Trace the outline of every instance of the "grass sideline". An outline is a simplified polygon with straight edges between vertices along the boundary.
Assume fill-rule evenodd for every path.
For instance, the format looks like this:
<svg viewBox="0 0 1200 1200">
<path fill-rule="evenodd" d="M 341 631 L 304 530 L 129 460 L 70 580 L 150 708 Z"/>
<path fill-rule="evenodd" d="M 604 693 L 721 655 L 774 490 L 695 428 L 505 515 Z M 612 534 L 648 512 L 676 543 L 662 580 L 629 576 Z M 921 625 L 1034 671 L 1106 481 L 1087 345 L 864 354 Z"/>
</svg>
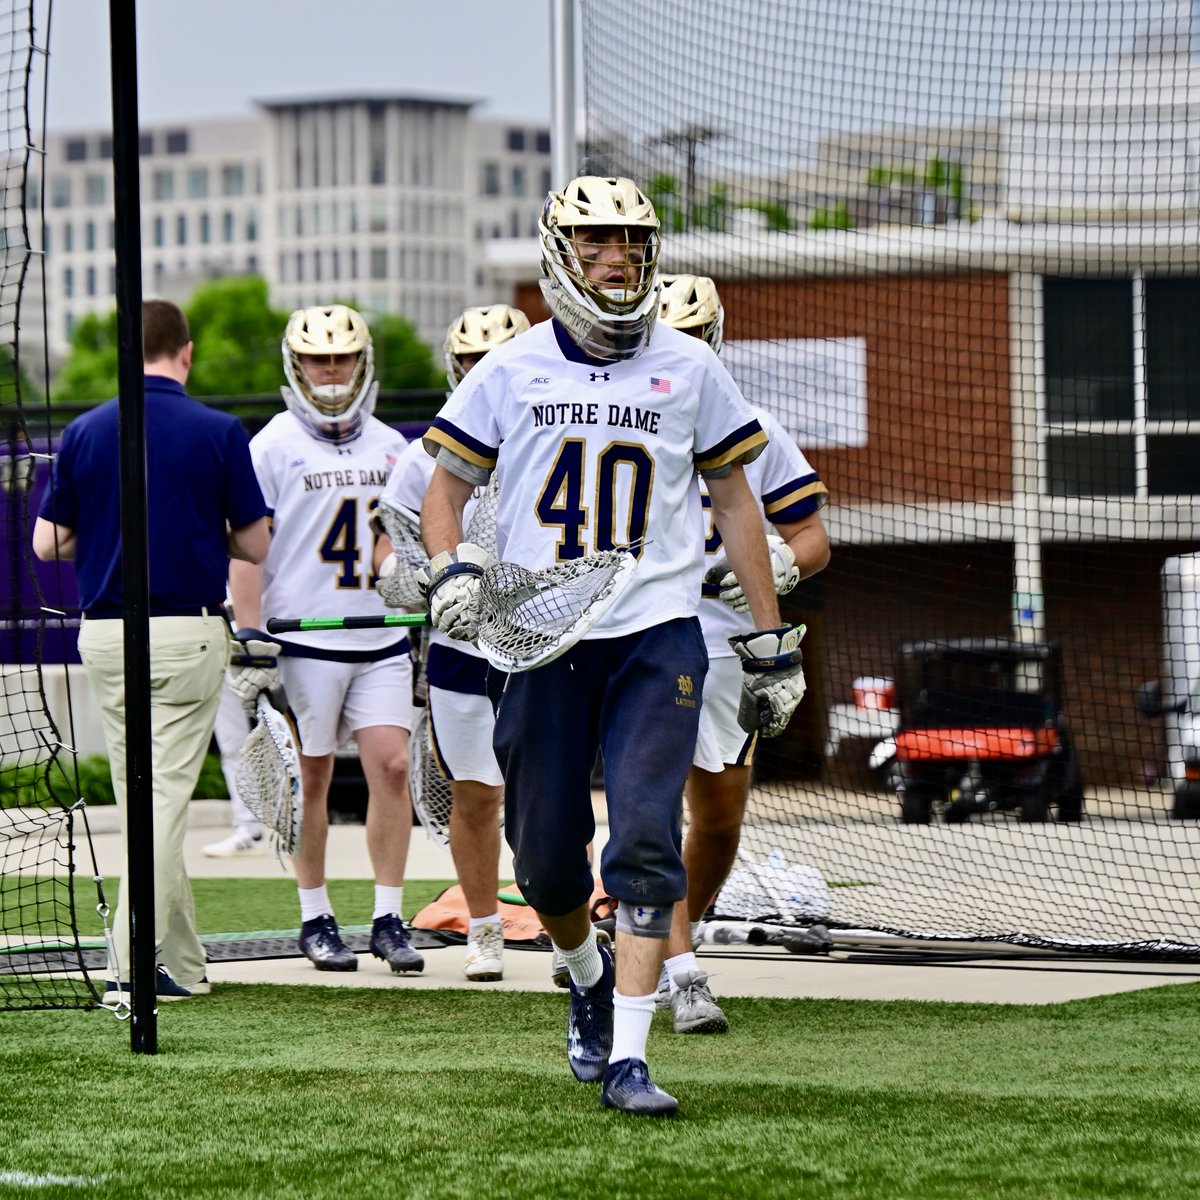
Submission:
<svg viewBox="0 0 1200 1200">
<path fill-rule="evenodd" d="M 649 1047 L 657 1080 L 681 1098 L 682 1116 L 662 1123 L 602 1111 L 594 1088 L 573 1082 L 563 1058 L 564 996 L 490 991 L 406 991 L 401 982 L 392 991 L 219 984 L 211 995 L 161 1010 L 158 1057 L 132 1056 L 126 1027 L 104 1012 L 0 1013 L 0 1196 L 59 1196 L 473 1198 L 590 1197 L 775 1197 L 1054 1200 L 1082 1197 L 1185 1197 L 1200 1192 L 1200 985 L 1179 985 L 1048 1006 L 730 999 L 731 1033 L 723 1037 L 679 1037 L 659 1013 Z"/>
</svg>

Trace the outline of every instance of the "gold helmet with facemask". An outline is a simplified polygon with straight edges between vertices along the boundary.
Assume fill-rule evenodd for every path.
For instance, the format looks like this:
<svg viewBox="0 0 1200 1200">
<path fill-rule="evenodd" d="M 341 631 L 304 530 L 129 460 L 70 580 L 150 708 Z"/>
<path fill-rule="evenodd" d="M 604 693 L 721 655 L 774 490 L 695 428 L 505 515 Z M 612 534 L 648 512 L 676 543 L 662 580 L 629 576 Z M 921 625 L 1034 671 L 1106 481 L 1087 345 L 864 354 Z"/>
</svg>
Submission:
<svg viewBox="0 0 1200 1200">
<path fill-rule="evenodd" d="M 281 389 L 288 408 L 314 436 L 339 444 L 353 440 L 361 433 L 364 422 L 374 409 L 378 386 L 374 378 L 373 345 L 367 324 L 360 314 L 345 305 L 328 305 L 296 310 L 289 319 L 282 342 L 283 367 L 289 385 Z M 311 380 L 301 361 L 302 356 L 340 356 L 352 354 L 358 357 L 348 382 L 318 385 Z"/>
<path fill-rule="evenodd" d="M 715 284 L 709 277 L 686 274 L 660 276 L 661 285 L 659 319 L 664 324 L 703 339 L 718 354 L 723 343 L 723 329 L 724 313 Z"/>
<path fill-rule="evenodd" d="M 461 382 L 472 364 L 464 363 L 466 357 L 477 358 L 530 328 L 530 323 L 524 311 L 505 304 L 496 304 L 491 306 L 468 308 L 449 325 L 444 345 L 444 350 L 448 380 L 451 390 Z"/>
<path fill-rule="evenodd" d="M 547 197 L 539 223 L 542 270 L 541 290 L 550 310 L 584 352 L 601 361 L 618 361 L 638 356 L 648 343 L 658 311 L 657 266 L 660 248 L 659 222 L 651 202 L 630 179 L 581 176 Z M 618 231 L 610 243 L 618 253 L 606 252 L 614 278 L 600 280 L 589 276 L 588 265 L 598 260 L 598 247 L 585 246 L 573 236 L 576 230 Z"/>
</svg>

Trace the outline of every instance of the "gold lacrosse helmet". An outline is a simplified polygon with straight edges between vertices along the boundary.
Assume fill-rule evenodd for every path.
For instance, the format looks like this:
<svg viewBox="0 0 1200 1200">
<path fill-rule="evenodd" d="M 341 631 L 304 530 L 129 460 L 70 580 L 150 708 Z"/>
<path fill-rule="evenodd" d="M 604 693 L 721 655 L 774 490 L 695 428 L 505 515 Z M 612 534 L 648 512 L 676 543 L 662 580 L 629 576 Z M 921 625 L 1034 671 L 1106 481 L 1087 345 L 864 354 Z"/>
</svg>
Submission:
<svg viewBox="0 0 1200 1200">
<path fill-rule="evenodd" d="M 657 265 L 660 251 L 659 222 L 651 202 L 630 179 L 583 176 L 574 179 L 561 191 L 548 194 L 539 223 L 543 275 L 540 285 L 549 308 L 584 352 L 603 361 L 617 361 L 638 356 L 649 340 L 658 311 Z M 587 244 L 577 231 L 594 230 L 604 244 Z M 596 266 L 602 262 L 608 265 L 608 275 Z"/>
<path fill-rule="evenodd" d="M 719 353 L 723 342 L 723 329 L 724 313 L 715 284 L 710 277 L 685 274 L 660 276 L 661 285 L 659 319 L 666 325 L 704 339 L 715 352 Z"/>
<path fill-rule="evenodd" d="M 528 330 L 531 324 L 522 310 L 503 304 L 497 304 L 486 307 L 469 307 L 449 325 L 444 344 L 444 350 L 448 379 L 451 390 L 460 383 L 474 363 L 463 363 L 463 356 L 471 356 L 476 360 L 497 346 Z"/>
<path fill-rule="evenodd" d="M 293 312 L 286 326 L 282 344 L 284 373 L 290 385 L 281 389 L 287 407 L 315 436 L 338 444 L 350 441 L 359 436 L 366 419 L 374 409 L 378 386 L 374 379 L 372 339 L 367 324 L 360 314 L 345 305 L 313 306 Z M 357 354 L 356 364 L 350 380 L 343 384 L 314 385 L 299 360 L 302 355 L 323 356 Z"/>
</svg>

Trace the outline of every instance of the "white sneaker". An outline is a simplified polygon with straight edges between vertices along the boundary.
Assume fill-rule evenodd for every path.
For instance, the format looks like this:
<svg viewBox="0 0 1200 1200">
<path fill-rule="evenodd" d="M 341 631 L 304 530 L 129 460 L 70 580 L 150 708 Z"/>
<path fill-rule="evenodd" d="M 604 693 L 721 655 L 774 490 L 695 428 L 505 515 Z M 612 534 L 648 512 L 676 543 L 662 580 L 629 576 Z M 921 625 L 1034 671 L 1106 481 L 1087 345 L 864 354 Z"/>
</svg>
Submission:
<svg viewBox="0 0 1200 1200">
<path fill-rule="evenodd" d="M 473 981 L 497 981 L 503 978 L 503 966 L 502 961 L 504 937 L 502 924 L 490 922 L 478 927 L 473 933 L 468 935 L 467 950 L 463 969 L 467 979 Z"/>
<path fill-rule="evenodd" d="M 227 838 L 202 846 L 202 854 L 208 857 L 226 858 L 263 855 L 267 849 L 267 840 L 261 830 L 257 835 L 244 828 L 236 828 Z"/>
</svg>

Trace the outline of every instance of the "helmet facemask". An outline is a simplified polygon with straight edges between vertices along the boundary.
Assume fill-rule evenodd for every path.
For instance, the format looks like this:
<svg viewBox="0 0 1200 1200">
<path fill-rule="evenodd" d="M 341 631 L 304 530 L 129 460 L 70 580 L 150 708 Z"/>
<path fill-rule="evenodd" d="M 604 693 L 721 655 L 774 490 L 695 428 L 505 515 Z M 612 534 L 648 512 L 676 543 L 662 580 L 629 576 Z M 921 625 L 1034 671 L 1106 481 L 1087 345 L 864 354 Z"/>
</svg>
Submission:
<svg viewBox="0 0 1200 1200">
<path fill-rule="evenodd" d="M 338 444 L 349 442 L 358 437 L 367 418 L 374 409 L 378 388 L 373 369 L 373 346 L 369 331 L 361 316 L 345 306 L 337 305 L 296 311 L 289 320 L 282 346 L 284 372 L 290 386 L 281 388 L 286 405 L 315 437 Z M 317 357 L 357 355 L 352 374 L 345 383 L 314 383 L 302 360 L 306 356 Z"/>
<path fill-rule="evenodd" d="M 449 386 L 452 391 L 462 380 L 471 368 L 489 351 L 530 328 L 530 322 L 523 311 L 503 304 L 487 307 L 469 308 L 451 323 L 443 345 Z"/>
<path fill-rule="evenodd" d="M 579 177 L 562 192 L 549 194 L 539 224 L 544 277 L 540 286 L 549 308 L 581 349 L 594 358 L 611 362 L 637 357 L 648 342 L 658 310 L 657 266 L 660 247 L 657 218 L 649 201 L 630 180 Z"/>
<path fill-rule="evenodd" d="M 665 275 L 660 277 L 661 285 L 659 319 L 663 324 L 703 339 L 716 353 L 720 352 L 723 342 L 723 330 L 724 312 L 714 283 L 709 277 L 689 275 Z"/>
</svg>

